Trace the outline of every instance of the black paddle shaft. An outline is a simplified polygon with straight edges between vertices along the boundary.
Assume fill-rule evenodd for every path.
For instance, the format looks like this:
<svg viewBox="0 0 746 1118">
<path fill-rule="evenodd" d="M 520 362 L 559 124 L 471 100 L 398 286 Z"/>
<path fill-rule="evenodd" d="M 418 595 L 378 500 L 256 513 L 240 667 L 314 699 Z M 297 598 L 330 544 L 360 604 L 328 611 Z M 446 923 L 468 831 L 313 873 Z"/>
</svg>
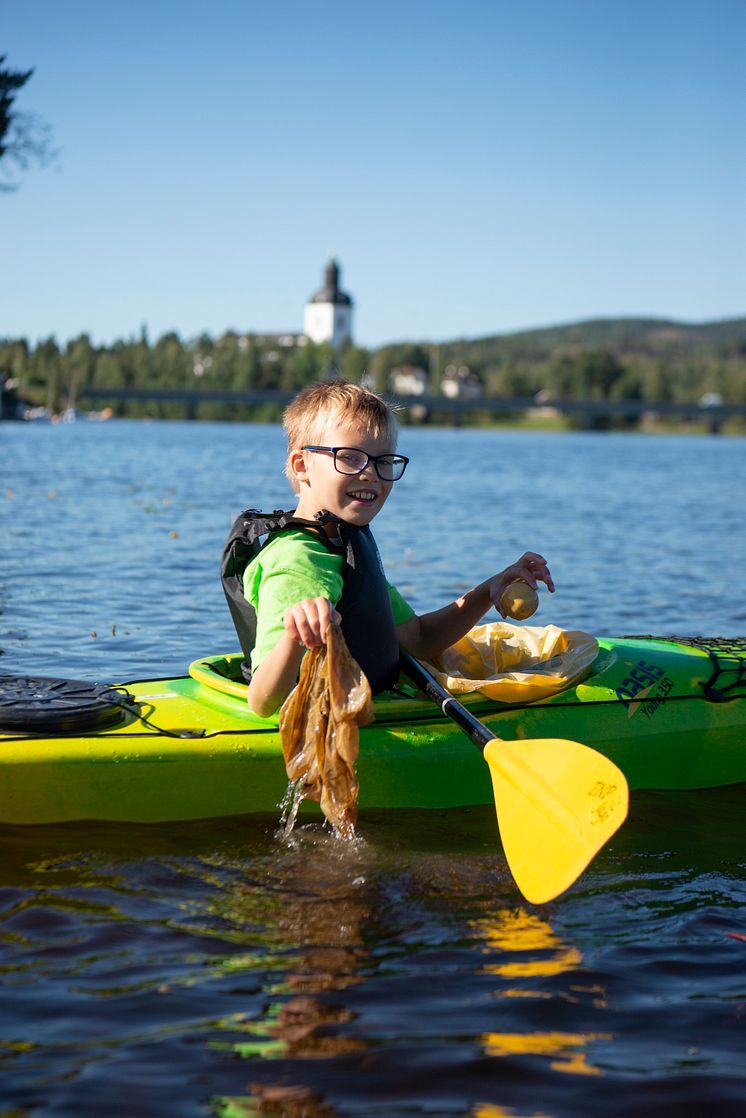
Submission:
<svg viewBox="0 0 746 1118">
<path fill-rule="evenodd" d="M 402 669 L 415 685 L 438 704 L 444 715 L 452 719 L 467 735 L 482 751 L 489 742 L 496 739 L 496 735 L 470 713 L 467 709 L 445 690 L 423 665 L 402 648 L 400 652 L 400 664 Z"/>
</svg>

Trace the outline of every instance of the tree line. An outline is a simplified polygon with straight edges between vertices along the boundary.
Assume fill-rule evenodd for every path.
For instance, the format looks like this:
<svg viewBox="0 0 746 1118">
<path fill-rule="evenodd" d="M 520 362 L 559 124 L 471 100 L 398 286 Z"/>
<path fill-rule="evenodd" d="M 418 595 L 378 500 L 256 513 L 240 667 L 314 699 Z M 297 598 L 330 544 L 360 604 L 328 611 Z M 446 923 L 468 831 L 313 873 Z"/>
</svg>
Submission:
<svg viewBox="0 0 746 1118">
<path fill-rule="evenodd" d="M 537 397 L 548 404 L 557 399 L 635 400 L 695 403 L 707 394 L 728 404 L 746 404 L 746 320 L 697 328 L 641 322 L 635 327 L 610 320 L 603 329 L 593 323 L 480 339 L 434 344 L 408 342 L 372 350 L 348 344 L 339 352 L 295 337 L 281 338 L 230 332 L 216 339 L 204 334 L 187 342 L 171 332 L 151 343 L 144 329 L 138 337 L 97 347 L 86 333 L 62 346 L 52 337 L 33 345 L 24 339 L 0 340 L 0 377 L 17 398 L 55 413 L 78 406 L 86 388 L 106 389 L 273 390 L 292 392 L 325 377 L 339 375 L 359 383 L 363 378 L 379 391 L 392 392 L 392 371 L 404 367 L 421 368 L 429 377 L 429 393 L 438 394 L 447 367 L 467 366 L 487 396 Z M 110 406 L 116 415 L 132 417 L 183 418 L 182 402 L 97 400 L 96 407 Z M 276 419 L 280 413 L 276 405 L 258 409 L 221 403 L 201 403 L 198 417 L 208 419 Z"/>
<path fill-rule="evenodd" d="M 139 337 L 96 347 L 86 333 L 62 346 L 52 337 L 31 346 L 25 339 L 0 341 L 0 377 L 17 398 L 57 415 L 69 408 L 90 407 L 85 401 L 85 389 L 152 389 L 253 391 L 272 390 L 292 392 L 327 376 L 340 375 L 358 382 L 364 374 L 369 351 L 351 345 L 338 355 L 328 345 L 288 344 L 250 334 L 227 333 L 216 340 L 206 335 L 184 342 L 175 332 L 167 333 L 151 345 L 144 329 Z M 116 415 L 129 417 L 184 418 L 184 404 L 179 402 L 143 400 L 122 401 L 103 397 L 96 400 L 96 408 L 110 407 Z M 259 410 L 227 403 L 201 403 L 198 417 L 209 419 L 274 419 L 279 412 L 272 404 Z"/>
</svg>

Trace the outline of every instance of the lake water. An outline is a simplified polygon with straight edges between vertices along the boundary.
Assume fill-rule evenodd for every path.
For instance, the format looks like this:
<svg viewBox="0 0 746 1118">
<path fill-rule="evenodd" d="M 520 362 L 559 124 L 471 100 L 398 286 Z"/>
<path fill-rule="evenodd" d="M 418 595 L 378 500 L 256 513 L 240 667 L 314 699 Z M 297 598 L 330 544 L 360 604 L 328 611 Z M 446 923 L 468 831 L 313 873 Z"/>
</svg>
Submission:
<svg viewBox="0 0 746 1118">
<path fill-rule="evenodd" d="M 0 829 L 0 1116 L 292 1116 L 298 1118 L 417 1115 L 534 1118 L 620 1115 L 742 1115 L 746 1110 L 746 880 L 742 787 L 707 792 L 636 795 L 629 821 L 570 892 L 548 906 L 522 903 L 506 872 L 492 810 L 364 816 L 356 844 L 340 844 L 312 822 L 281 843 L 272 818 L 138 828 L 100 825 Z M 628 633 L 742 635 L 746 630 L 743 570 L 746 553 L 746 439 L 404 429 L 399 446 L 413 461 L 374 527 L 389 575 L 418 610 L 435 608 L 531 548 L 549 557 L 558 593 L 542 595 L 537 620 L 614 636 Z M 105 680 L 183 674 L 190 660 L 236 646 L 217 575 L 219 552 L 233 516 L 246 506 L 284 507 L 292 502 L 282 473 L 283 433 L 273 426 L 115 422 L 66 425 L 0 424 L 2 567 L 0 571 L 0 671 Z"/>
</svg>

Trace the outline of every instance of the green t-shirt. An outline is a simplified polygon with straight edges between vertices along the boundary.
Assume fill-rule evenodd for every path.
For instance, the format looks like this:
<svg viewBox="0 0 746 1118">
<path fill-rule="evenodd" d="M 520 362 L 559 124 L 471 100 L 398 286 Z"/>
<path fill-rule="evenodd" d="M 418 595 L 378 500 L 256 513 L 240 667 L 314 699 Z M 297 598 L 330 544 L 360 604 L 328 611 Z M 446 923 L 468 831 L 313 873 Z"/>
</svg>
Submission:
<svg viewBox="0 0 746 1118">
<path fill-rule="evenodd" d="M 246 568 L 243 581 L 244 595 L 257 612 L 256 642 L 251 658 L 251 666 L 254 671 L 275 645 L 284 631 L 283 619 L 286 610 L 297 602 L 310 597 L 326 597 L 336 606 L 342 596 L 344 557 L 329 550 L 323 543 L 302 530 L 289 529 L 270 540 Z M 414 611 L 395 588 L 388 583 L 394 622 L 398 626 L 414 615 Z"/>
</svg>

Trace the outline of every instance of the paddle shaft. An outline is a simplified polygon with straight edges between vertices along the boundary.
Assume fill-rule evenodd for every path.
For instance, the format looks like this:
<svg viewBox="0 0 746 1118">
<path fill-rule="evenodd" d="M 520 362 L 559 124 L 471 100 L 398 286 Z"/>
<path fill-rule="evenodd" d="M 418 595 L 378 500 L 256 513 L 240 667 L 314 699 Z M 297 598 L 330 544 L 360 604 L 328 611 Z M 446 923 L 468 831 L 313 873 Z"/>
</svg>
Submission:
<svg viewBox="0 0 746 1118">
<path fill-rule="evenodd" d="M 438 704 L 444 715 L 452 719 L 482 751 L 491 740 L 496 740 L 496 736 L 441 686 L 433 676 L 421 663 L 402 648 L 400 652 L 400 664 L 405 673 L 426 695 Z"/>
</svg>

